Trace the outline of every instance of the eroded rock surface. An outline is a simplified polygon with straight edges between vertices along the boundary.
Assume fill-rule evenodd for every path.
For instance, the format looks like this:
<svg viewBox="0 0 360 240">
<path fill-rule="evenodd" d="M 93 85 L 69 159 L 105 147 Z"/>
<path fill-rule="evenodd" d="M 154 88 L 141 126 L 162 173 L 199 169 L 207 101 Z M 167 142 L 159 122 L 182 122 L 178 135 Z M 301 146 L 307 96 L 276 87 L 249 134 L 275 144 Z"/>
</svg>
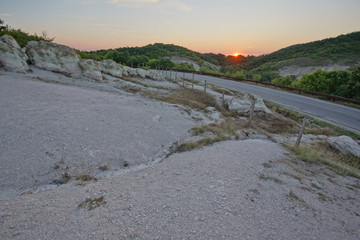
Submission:
<svg viewBox="0 0 360 240">
<path fill-rule="evenodd" d="M 51 42 L 45 41 L 31 41 L 27 43 L 26 52 L 32 64 L 34 64 L 36 67 L 50 71 L 62 73 L 74 77 L 78 77 L 82 75 L 82 71 L 79 65 L 81 59 L 74 49 L 71 48 L 64 45 L 56 44 Z"/>
<path fill-rule="evenodd" d="M 29 69 L 29 68 L 26 62 L 27 58 L 26 54 L 22 51 L 20 47 L 14 38 L 8 35 L 3 35 L 0 39 L 0 66 L 2 66 L 8 71 L 15 72 L 19 72 L 26 73 Z"/>
</svg>

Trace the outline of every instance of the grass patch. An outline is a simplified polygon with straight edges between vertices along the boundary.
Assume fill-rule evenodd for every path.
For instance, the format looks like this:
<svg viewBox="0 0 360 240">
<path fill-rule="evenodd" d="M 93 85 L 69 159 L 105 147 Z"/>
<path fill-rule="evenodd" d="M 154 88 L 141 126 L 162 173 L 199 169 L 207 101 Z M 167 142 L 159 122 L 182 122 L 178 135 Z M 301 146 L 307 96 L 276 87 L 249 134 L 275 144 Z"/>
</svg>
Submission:
<svg viewBox="0 0 360 240">
<path fill-rule="evenodd" d="M 183 87 L 173 91 L 170 95 L 162 95 L 150 93 L 145 94 L 151 98 L 158 100 L 163 101 L 165 101 L 174 104 L 181 104 L 197 110 L 206 111 L 207 106 L 208 107 L 213 107 L 217 109 L 217 110 L 221 110 L 221 108 L 217 102 L 214 96 L 211 95 L 200 90 L 194 89 L 189 89 Z"/>
<path fill-rule="evenodd" d="M 218 85 L 209 84 L 210 87 L 211 85 L 212 90 L 219 93 L 231 96 L 235 96 L 237 93 L 237 91 L 236 90 L 232 90 L 227 88 L 216 86 Z"/>
<path fill-rule="evenodd" d="M 195 142 L 192 142 L 184 143 L 178 146 L 177 147 L 175 151 L 176 152 L 183 152 L 192 150 L 198 148 L 211 145 L 217 142 L 218 142 L 230 139 L 229 138 L 224 136 L 216 136 L 218 137 L 210 138 L 212 137 L 207 137 Z"/>
<path fill-rule="evenodd" d="M 330 136 L 337 135 L 335 136 L 345 135 L 349 136 L 354 139 L 359 140 L 360 140 L 360 135 L 351 131 L 331 124 L 311 117 L 309 117 L 309 120 L 305 129 L 304 133 L 306 134 L 310 134 L 321 135 L 319 134 Z M 264 102 L 268 108 L 277 113 L 285 117 L 295 121 L 299 123 L 301 123 L 301 122 L 305 115 L 301 113 L 291 110 L 274 103 L 264 100 Z"/>
<path fill-rule="evenodd" d="M 270 110 L 279 114 L 285 117 L 293 120 L 297 122 L 301 122 L 305 115 L 301 113 L 297 112 L 281 106 L 272 102 L 266 101 L 268 100 L 263 100 L 265 104 Z"/>
<path fill-rule="evenodd" d="M 272 176 L 265 176 L 264 174 L 260 174 L 259 177 L 259 179 L 266 181 L 272 181 L 278 184 L 284 184 L 284 182 L 277 178 Z"/>
<path fill-rule="evenodd" d="M 103 196 L 100 196 L 102 197 L 92 199 L 88 198 L 83 202 L 78 205 L 79 210 L 81 208 L 83 208 L 89 210 L 93 210 L 98 207 L 106 205 L 106 201 L 105 201 Z"/>
<path fill-rule="evenodd" d="M 88 173 L 82 173 L 84 174 L 80 174 L 75 177 L 76 180 L 81 181 L 89 181 L 94 180 L 96 181 L 97 179 L 93 177 Z"/>
<path fill-rule="evenodd" d="M 296 156 L 303 161 L 318 164 L 324 164 L 328 166 L 332 169 L 339 174 L 343 175 L 352 176 L 356 178 L 360 179 L 360 159 L 355 157 L 343 154 L 332 149 L 325 143 L 321 142 L 310 146 L 301 146 L 297 147 L 291 146 L 285 146 L 290 150 L 295 153 Z"/>
<path fill-rule="evenodd" d="M 330 129 L 334 134 L 338 136 L 345 135 L 346 135 L 354 139 L 359 140 L 360 140 L 360 135 L 349 130 L 347 130 L 343 128 L 336 126 L 333 125 L 329 123 L 312 118 L 310 118 L 312 122 L 312 123 L 324 128 Z"/>
</svg>

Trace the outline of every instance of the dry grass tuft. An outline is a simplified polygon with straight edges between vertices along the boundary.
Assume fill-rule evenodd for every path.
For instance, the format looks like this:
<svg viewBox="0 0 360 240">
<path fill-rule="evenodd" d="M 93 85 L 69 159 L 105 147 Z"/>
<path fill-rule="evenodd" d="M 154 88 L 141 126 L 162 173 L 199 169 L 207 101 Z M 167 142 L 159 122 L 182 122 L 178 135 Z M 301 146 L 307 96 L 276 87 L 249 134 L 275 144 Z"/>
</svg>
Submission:
<svg viewBox="0 0 360 240">
<path fill-rule="evenodd" d="M 169 95 L 163 95 L 147 93 L 146 95 L 154 99 L 161 100 L 159 101 L 164 101 L 175 104 L 181 104 L 198 110 L 205 111 L 207 107 L 213 107 L 217 109 L 217 110 L 221 110 L 221 108 L 214 97 L 211 95 L 200 90 L 194 89 L 190 89 L 182 87 L 183 88 L 178 89 L 174 91 Z"/>
<path fill-rule="evenodd" d="M 298 147 L 290 146 L 285 146 L 290 150 L 294 152 L 297 156 L 297 157 L 306 162 L 318 164 L 324 164 L 328 166 L 332 169 L 339 174 L 344 175 L 352 176 L 360 179 L 360 159 L 355 157 L 343 154 L 333 149 L 325 142 L 319 142 L 311 146 L 303 145 Z"/>
</svg>

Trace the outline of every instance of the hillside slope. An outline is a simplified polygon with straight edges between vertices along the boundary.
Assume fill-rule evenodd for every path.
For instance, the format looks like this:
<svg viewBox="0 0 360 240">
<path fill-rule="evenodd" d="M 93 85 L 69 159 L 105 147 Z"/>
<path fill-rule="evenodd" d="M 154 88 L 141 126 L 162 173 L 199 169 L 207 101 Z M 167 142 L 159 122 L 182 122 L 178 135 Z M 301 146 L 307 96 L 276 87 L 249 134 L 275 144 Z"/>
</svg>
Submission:
<svg viewBox="0 0 360 240">
<path fill-rule="evenodd" d="M 320 68 L 328 70 L 339 69 L 345 69 L 360 64 L 360 32 L 354 32 L 345 35 L 341 35 L 337 37 L 301 44 L 299 44 L 284 48 L 270 54 L 260 56 L 252 59 L 246 63 L 243 67 L 256 72 L 271 71 L 279 71 L 280 74 L 285 75 L 297 75 L 303 73 L 308 73 Z M 298 74 L 290 74 L 292 71 Z"/>
</svg>

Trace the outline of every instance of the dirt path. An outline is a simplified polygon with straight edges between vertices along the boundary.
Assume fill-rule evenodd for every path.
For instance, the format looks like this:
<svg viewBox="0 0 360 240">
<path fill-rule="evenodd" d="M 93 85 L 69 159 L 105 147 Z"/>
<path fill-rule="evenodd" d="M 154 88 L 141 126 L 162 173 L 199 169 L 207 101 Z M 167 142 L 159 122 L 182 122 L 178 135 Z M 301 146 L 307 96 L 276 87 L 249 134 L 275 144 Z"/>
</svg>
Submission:
<svg viewBox="0 0 360 240">
<path fill-rule="evenodd" d="M 247 140 L 222 142 L 199 150 L 173 155 L 161 163 L 136 172 L 132 172 L 80 186 L 73 182 L 52 190 L 30 195 L 25 195 L 5 200 L 0 200 L 0 216 L 1 220 L 0 239 L 168 239 L 356 239 L 360 238 L 359 193 L 359 182 L 353 178 L 339 176 L 321 167 L 308 165 L 296 160 L 277 144 L 262 140 Z M 87 210 L 81 203 L 87 199 L 98 200 L 94 210 Z"/>
<path fill-rule="evenodd" d="M 84 174 L 96 175 L 102 173 L 99 168 L 111 171 L 147 164 L 164 154 L 171 144 L 180 138 L 195 124 L 194 120 L 169 104 L 145 99 L 135 95 L 122 95 L 70 86 L 46 83 L 30 79 L 20 74 L 0 74 L 0 159 L 1 163 L 0 174 L 0 197 L 13 196 L 25 191 L 48 184 L 59 183 L 66 181 L 66 174 L 73 176 Z"/>
</svg>

